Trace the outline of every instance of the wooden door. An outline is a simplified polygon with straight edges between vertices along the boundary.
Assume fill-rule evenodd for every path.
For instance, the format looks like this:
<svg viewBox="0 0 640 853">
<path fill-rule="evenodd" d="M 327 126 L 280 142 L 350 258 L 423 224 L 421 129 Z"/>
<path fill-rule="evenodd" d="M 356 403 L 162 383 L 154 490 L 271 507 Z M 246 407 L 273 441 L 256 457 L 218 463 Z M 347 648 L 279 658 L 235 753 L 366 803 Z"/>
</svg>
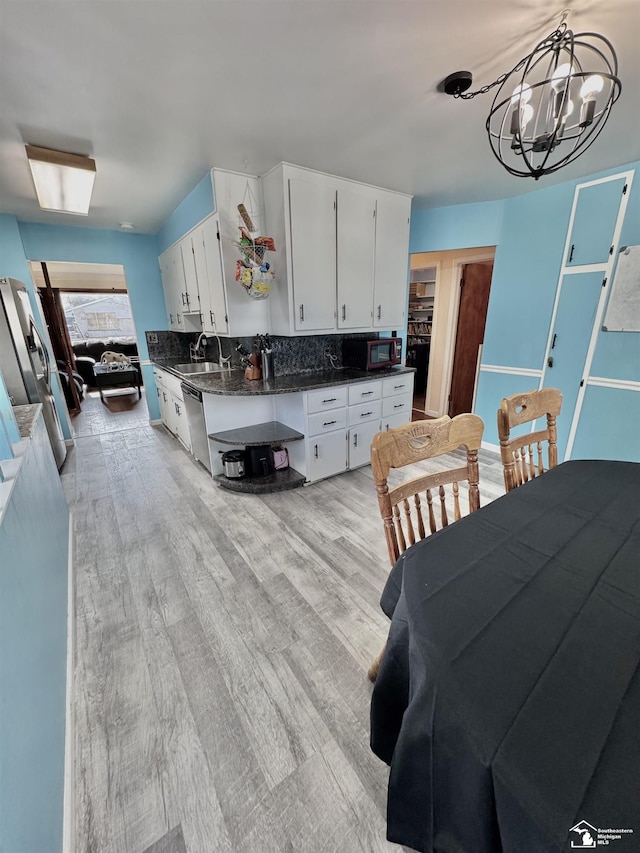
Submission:
<svg viewBox="0 0 640 853">
<path fill-rule="evenodd" d="M 475 381 L 479 347 L 483 342 L 493 266 L 492 262 L 464 264 L 461 284 L 461 291 L 451 385 L 449 399 L 449 416 L 453 417 L 461 413 L 471 412 Z"/>
</svg>

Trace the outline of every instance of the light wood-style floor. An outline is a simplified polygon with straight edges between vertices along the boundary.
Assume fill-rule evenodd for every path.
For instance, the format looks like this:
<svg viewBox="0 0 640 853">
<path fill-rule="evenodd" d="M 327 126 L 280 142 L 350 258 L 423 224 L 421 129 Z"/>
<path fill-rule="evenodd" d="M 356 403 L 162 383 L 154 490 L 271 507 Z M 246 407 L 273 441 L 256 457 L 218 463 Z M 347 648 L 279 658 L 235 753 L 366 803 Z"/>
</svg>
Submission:
<svg viewBox="0 0 640 853">
<path fill-rule="evenodd" d="M 385 841 L 387 769 L 369 750 L 369 706 L 371 689 L 365 671 L 384 641 L 389 624 L 377 605 L 388 571 L 386 550 L 369 466 L 287 494 L 244 496 L 222 491 L 163 428 L 147 425 L 144 401 L 108 415 L 99 399 L 89 398 L 76 422 L 77 439 L 61 475 L 74 520 L 76 645 L 75 676 L 75 825 L 77 853 L 308 853 L 367 853 L 401 849 Z M 499 458 L 482 453 L 481 490 L 484 504 L 503 492 Z"/>
</svg>

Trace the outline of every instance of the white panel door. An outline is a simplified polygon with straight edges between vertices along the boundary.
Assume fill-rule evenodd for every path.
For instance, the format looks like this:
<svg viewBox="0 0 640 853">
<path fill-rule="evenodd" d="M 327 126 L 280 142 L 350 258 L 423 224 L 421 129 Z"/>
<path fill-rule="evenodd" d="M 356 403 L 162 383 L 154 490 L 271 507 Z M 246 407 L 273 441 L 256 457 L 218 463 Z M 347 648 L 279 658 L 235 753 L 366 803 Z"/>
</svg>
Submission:
<svg viewBox="0 0 640 853">
<path fill-rule="evenodd" d="M 311 483 L 347 470 L 347 453 L 346 434 L 345 430 L 339 430 L 323 435 L 319 435 L 307 440 L 307 478 Z"/>
<path fill-rule="evenodd" d="M 291 245 L 291 259 L 294 301 L 294 324 L 297 331 L 335 329 L 336 282 L 336 213 L 335 208 L 336 194 L 333 184 L 317 184 L 291 178 L 289 183 Z"/>
<path fill-rule="evenodd" d="M 380 421 L 377 420 L 362 424 L 349 430 L 349 468 L 351 469 L 371 463 L 371 445 L 373 438 L 380 430 Z"/>
<path fill-rule="evenodd" d="M 375 234 L 375 218 L 376 206 L 375 199 L 351 190 L 339 188 L 337 194 L 337 326 L 341 329 L 371 328 L 373 299 Z"/>
<path fill-rule="evenodd" d="M 410 199 L 391 193 L 379 193 L 377 198 L 373 316 L 373 323 L 376 328 L 392 330 L 404 327 L 406 314 L 409 240 Z"/>
<path fill-rule="evenodd" d="M 200 268 L 207 284 L 204 290 L 204 297 L 201 289 L 201 308 L 203 316 L 203 330 L 225 335 L 229 333 L 228 318 L 219 234 L 218 217 L 214 216 L 206 220 L 198 231 L 198 242 L 196 247 L 194 240 L 196 266 L 200 275 Z"/>
</svg>

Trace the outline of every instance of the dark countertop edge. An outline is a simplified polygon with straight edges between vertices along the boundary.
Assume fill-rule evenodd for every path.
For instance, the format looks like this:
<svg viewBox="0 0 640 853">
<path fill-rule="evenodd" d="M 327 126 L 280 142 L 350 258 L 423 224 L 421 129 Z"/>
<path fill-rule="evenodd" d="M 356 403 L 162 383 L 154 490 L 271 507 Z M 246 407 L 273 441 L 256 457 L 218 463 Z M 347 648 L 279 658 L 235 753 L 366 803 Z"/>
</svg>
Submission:
<svg viewBox="0 0 640 853">
<path fill-rule="evenodd" d="M 204 393 L 231 396 L 251 396 L 295 393 L 339 385 L 363 382 L 417 372 L 415 367 L 401 366 L 371 371 L 357 371 L 347 368 L 333 372 L 329 375 L 329 371 L 300 373 L 279 377 L 275 377 L 273 381 L 267 383 L 262 380 L 245 380 L 243 369 L 235 369 L 228 373 L 203 374 L 198 379 L 194 375 L 186 376 L 174 370 L 170 362 L 182 363 L 177 359 L 151 361 L 153 365 L 170 373 L 192 387 Z"/>
</svg>

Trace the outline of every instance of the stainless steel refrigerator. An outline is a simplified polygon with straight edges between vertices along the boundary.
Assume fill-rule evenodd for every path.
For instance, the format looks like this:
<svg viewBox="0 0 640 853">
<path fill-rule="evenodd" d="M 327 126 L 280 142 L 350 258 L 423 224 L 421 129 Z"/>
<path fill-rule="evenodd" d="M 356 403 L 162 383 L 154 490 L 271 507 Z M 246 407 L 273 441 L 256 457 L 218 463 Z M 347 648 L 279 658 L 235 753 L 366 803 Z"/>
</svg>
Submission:
<svg viewBox="0 0 640 853">
<path fill-rule="evenodd" d="M 44 419 L 57 465 L 60 470 L 66 457 L 66 447 L 51 387 L 51 369 L 48 351 L 33 317 L 27 289 L 23 283 L 11 278 L 0 278 L 0 367 L 13 405 L 42 403 Z"/>
</svg>

